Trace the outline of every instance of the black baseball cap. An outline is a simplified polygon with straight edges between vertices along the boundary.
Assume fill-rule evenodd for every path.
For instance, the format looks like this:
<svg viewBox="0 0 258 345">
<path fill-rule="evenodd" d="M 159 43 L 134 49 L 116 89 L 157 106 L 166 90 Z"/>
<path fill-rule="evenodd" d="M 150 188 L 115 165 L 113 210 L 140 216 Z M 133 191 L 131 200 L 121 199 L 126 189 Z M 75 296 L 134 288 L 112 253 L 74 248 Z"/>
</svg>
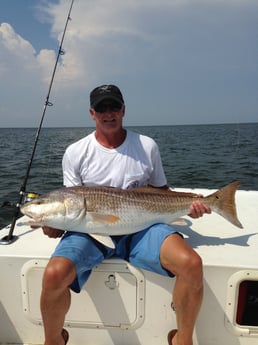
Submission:
<svg viewBox="0 0 258 345">
<path fill-rule="evenodd" d="M 113 85 L 101 85 L 92 90 L 90 94 L 90 104 L 93 109 L 96 106 L 101 102 L 106 99 L 111 99 L 117 102 L 123 106 L 124 102 L 122 94 L 120 90 L 117 86 Z"/>
</svg>

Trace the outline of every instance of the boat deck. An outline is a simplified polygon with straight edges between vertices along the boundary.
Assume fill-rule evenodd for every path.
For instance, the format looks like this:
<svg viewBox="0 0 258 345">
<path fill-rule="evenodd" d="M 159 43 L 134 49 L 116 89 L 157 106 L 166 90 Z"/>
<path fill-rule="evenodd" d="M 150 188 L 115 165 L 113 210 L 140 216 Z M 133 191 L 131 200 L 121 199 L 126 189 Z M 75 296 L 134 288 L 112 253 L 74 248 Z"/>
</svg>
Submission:
<svg viewBox="0 0 258 345">
<path fill-rule="evenodd" d="M 195 345 L 255 345 L 258 341 L 258 302 L 250 306 L 250 299 L 258 299 L 258 215 L 257 211 L 258 201 L 258 191 L 240 191 L 236 193 L 238 217 L 244 228 L 240 230 L 215 213 L 194 220 L 186 216 L 173 224 L 184 236 L 186 241 L 201 255 L 204 267 L 205 289 L 204 300 L 195 331 Z M 83 344 L 114 345 L 167 344 L 166 337 L 168 331 L 175 326 L 175 315 L 171 308 L 171 290 L 173 289 L 174 279 L 163 277 L 153 273 L 138 269 L 123 261 L 115 259 L 105 261 L 94 270 L 88 282 L 80 294 L 72 294 L 72 305 L 66 319 L 66 326 L 70 334 L 69 345 Z M 0 270 L 1 274 L 0 301 L 0 344 L 43 344 L 43 330 L 39 307 L 42 274 L 45 266 L 58 241 L 45 236 L 40 229 L 34 229 L 21 225 L 22 221 L 18 220 L 13 234 L 19 237 L 12 244 L 0 246 Z M 200 189 L 191 191 L 205 195 L 211 194 L 211 190 Z M 1 238 L 8 234 L 8 227 L 0 231 Z M 179 191 L 189 191 L 184 189 Z"/>
</svg>

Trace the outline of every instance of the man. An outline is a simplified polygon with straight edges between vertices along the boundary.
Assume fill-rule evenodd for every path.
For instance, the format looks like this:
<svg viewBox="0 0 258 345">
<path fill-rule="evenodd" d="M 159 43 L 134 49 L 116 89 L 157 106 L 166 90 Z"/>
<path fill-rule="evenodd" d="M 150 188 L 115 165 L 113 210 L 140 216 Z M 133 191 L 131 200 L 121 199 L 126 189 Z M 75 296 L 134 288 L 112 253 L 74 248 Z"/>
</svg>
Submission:
<svg viewBox="0 0 258 345">
<path fill-rule="evenodd" d="M 63 328 L 65 317 L 70 305 L 70 289 L 78 293 L 89 276 L 92 269 L 106 258 L 116 255 L 129 261 L 136 266 L 167 276 L 176 276 L 176 281 L 173 296 L 173 304 L 176 312 L 177 324 L 178 329 L 170 332 L 168 336 L 169 345 L 192 345 L 192 336 L 196 319 L 201 305 L 203 290 L 202 260 L 195 251 L 185 243 L 182 237 L 170 226 L 166 224 L 157 224 L 132 235 L 112 236 L 116 250 L 103 246 L 86 234 L 68 232 L 64 234 L 61 230 L 46 227 L 42 230 L 47 235 L 54 238 L 63 236 L 61 240 L 49 262 L 44 273 L 41 300 L 41 309 L 45 333 L 45 345 L 63 345 L 67 343 L 69 335 Z M 67 187 L 75 185 L 103 185 L 124 188 L 134 188 L 139 186 L 148 185 L 158 188 L 168 188 L 161 161 L 159 150 L 156 143 L 150 138 L 124 129 L 122 124 L 125 113 L 125 105 L 121 91 L 114 85 L 103 85 L 94 89 L 90 95 L 90 114 L 96 125 L 96 131 L 68 147 L 63 158 L 63 167 L 64 185 Z M 197 201 L 192 203 L 189 213 L 194 218 L 200 217 L 205 213 L 211 213 L 210 208 Z"/>
</svg>

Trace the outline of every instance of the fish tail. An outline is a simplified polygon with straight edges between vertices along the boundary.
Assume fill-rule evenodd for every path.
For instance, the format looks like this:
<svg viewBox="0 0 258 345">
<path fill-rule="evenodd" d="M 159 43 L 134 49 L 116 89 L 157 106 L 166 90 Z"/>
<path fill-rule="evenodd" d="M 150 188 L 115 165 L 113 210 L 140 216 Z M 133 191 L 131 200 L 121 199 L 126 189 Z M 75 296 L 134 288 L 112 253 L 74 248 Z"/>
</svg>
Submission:
<svg viewBox="0 0 258 345">
<path fill-rule="evenodd" d="M 207 197 L 207 198 L 211 198 L 212 202 L 210 203 L 212 204 L 211 208 L 217 213 L 226 219 L 234 225 L 240 228 L 244 228 L 238 219 L 235 202 L 235 193 L 241 182 L 237 181 L 236 181 L 224 187 Z"/>
</svg>

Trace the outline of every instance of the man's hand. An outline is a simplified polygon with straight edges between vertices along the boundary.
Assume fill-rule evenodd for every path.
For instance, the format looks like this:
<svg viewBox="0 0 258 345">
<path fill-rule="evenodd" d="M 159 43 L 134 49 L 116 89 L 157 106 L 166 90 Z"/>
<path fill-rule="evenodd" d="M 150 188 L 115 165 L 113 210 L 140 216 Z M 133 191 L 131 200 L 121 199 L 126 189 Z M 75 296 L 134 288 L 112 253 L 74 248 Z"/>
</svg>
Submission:
<svg viewBox="0 0 258 345">
<path fill-rule="evenodd" d="M 189 216 L 193 218 L 197 218 L 202 217 L 204 213 L 210 214 L 211 212 L 211 211 L 210 207 L 206 205 L 201 203 L 201 202 L 197 200 L 198 201 L 193 201 L 190 207 L 190 212 Z M 200 198 L 204 196 L 200 195 L 199 195 Z"/>
<path fill-rule="evenodd" d="M 49 227 L 45 226 L 43 226 L 42 229 L 43 229 L 43 233 L 49 237 L 52 238 L 58 238 L 62 237 L 62 236 L 64 233 L 64 231 L 59 229 Z"/>
</svg>

